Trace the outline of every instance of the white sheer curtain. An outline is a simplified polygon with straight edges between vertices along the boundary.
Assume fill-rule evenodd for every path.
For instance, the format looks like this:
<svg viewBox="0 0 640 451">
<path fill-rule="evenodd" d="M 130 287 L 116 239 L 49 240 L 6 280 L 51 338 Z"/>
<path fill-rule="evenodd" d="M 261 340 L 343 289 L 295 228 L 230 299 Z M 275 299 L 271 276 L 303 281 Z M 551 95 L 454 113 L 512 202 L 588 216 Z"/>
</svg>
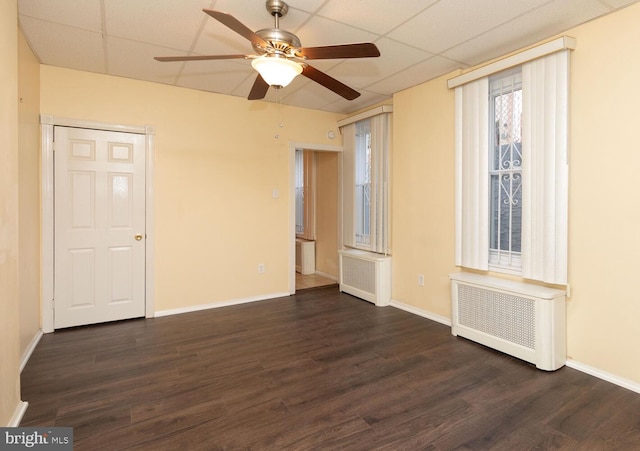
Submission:
<svg viewBox="0 0 640 451">
<path fill-rule="evenodd" d="M 489 147 L 488 126 L 489 122 L 488 79 L 482 78 L 456 88 L 455 94 L 456 172 L 456 220 L 455 263 L 460 266 L 487 271 L 489 258 Z"/>
<path fill-rule="evenodd" d="M 371 241 L 371 250 L 378 253 L 390 254 L 389 238 L 390 234 L 389 227 L 389 191 L 388 187 L 389 169 L 389 153 L 391 134 L 391 114 L 382 114 L 371 118 L 372 163 L 371 216 L 371 227 L 370 231 Z"/>
<path fill-rule="evenodd" d="M 355 122 L 344 126 L 342 130 L 343 136 L 343 218 L 343 245 L 350 247 L 355 247 L 355 139 L 355 131 L 356 129 Z"/>
<path fill-rule="evenodd" d="M 522 277 L 557 284 L 567 284 L 568 198 L 568 96 L 569 50 L 565 50 L 523 64 L 523 149 L 527 152 L 523 162 L 523 211 L 522 250 Z"/>
</svg>

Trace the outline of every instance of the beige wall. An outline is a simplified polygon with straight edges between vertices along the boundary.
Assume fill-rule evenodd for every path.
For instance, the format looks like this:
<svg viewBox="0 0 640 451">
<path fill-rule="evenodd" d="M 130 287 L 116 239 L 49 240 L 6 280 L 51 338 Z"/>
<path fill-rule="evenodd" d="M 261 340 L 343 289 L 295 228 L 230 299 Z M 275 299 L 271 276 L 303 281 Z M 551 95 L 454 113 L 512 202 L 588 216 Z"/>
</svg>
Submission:
<svg viewBox="0 0 640 451">
<path fill-rule="evenodd" d="M 9 424 L 20 403 L 19 354 L 20 343 L 19 318 L 18 269 L 18 54 L 17 8 L 15 0 L 0 2 L 0 174 L 0 425 L 5 426 Z"/>
<path fill-rule="evenodd" d="M 446 76 L 394 95 L 392 163 L 392 222 L 393 264 L 392 296 L 394 300 L 410 304 L 440 316 L 450 317 L 449 288 L 448 274 L 455 271 L 453 247 L 454 237 L 454 122 L 454 93 L 446 88 Z M 424 287 L 418 285 L 418 277 L 421 273 L 425 280 Z"/>
<path fill-rule="evenodd" d="M 156 255 L 155 268 L 156 310 L 174 309 L 231 300 L 288 292 L 289 260 L 289 141 L 336 145 L 326 137 L 326 131 L 335 128 L 340 115 L 208 93 L 163 85 L 46 66 L 41 66 L 41 113 L 71 118 L 134 125 L 153 125 L 156 130 L 155 191 Z M 265 263 L 265 274 L 257 274 L 258 263 Z M 272 197 L 274 188 L 279 191 L 279 198 Z"/>
<path fill-rule="evenodd" d="M 342 153 L 336 152 L 315 151 L 316 162 L 316 271 L 338 278 L 338 238 L 337 234 L 338 228 L 338 192 L 339 180 L 338 175 L 339 167 L 338 163 Z"/>
<path fill-rule="evenodd" d="M 31 51 L 21 31 L 18 41 L 19 75 L 18 87 L 19 103 L 19 176 L 19 288 L 20 310 L 20 354 L 24 355 L 28 347 L 40 329 L 40 182 L 39 101 L 39 92 L 40 86 L 39 75 L 40 65 Z"/>
<path fill-rule="evenodd" d="M 640 306 L 635 285 L 640 251 L 640 204 L 637 200 L 640 159 L 636 135 L 640 97 L 640 26 L 640 3 L 564 33 L 577 38 L 577 48 L 572 54 L 571 72 L 570 169 L 570 215 L 569 248 L 571 296 L 567 306 L 568 354 L 574 361 L 640 384 L 639 320 Z M 454 266 L 454 139 L 453 92 L 446 88 L 446 76 L 394 95 L 393 202 L 394 251 L 393 266 L 393 298 L 432 313 L 450 318 L 450 303 L 448 273 L 457 270 Z M 417 287 L 417 275 L 425 274 L 425 288 Z"/>
<path fill-rule="evenodd" d="M 640 157 L 637 143 L 640 69 L 640 3 L 619 12 L 577 28 L 567 33 L 577 38 L 577 48 L 572 54 L 571 71 L 570 240 L 570 278 L 572 296 L 568 304 L 568 352 L 573 359 L 640 383 L 640 363 L 639 338 L 640 302 L 635 285 L 638 275 L 638 257 L 640 253 L 640 210 L 638 176 Z"/>
</svg>

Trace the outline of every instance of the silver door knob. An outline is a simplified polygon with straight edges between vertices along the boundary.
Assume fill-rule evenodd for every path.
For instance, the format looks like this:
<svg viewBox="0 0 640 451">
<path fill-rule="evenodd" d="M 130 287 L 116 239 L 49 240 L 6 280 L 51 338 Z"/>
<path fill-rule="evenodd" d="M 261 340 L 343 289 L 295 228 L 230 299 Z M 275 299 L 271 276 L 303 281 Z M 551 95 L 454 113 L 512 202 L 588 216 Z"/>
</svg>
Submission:
<svg viewBox="0 0 640 451">
<path fill-rule="evenodd" d="M 136 234 L 135 237 L 136 240 L 138 241 L 142 240 L 143 235 L 141 234 Z"/>
</svg>

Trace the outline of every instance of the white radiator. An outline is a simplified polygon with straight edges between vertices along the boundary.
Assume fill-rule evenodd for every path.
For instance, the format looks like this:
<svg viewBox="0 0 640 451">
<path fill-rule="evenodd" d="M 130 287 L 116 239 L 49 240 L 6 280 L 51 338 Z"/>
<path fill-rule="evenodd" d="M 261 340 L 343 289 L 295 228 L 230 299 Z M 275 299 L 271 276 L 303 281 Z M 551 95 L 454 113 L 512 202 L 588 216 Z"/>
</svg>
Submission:
<svg viewBox="0 0 640 451">
<path fill-rule="evenodd" d="M 391 299 L 391 257 L 375 253 L 352 249 L 341 249 L 339 253 L 339 290 L 373 303 L 377 306 L 388 306 Z"/>
<path fill-rule="evenodd" d="M 312 241 L 300 239 L 296 239 L 296 271 L 304 275 L 313 274 L 315 273 L 315 241 Z"/>
<path fill-rule="evenodd" d="M 566 295 L 565 291 L 481 275 L 460 272 L 450 275 L 452 298 L 452 335 L 461 336 L 535 364 L 537 368 L 550 371 L 557 370 L 566 363 Z"/>
</svg>

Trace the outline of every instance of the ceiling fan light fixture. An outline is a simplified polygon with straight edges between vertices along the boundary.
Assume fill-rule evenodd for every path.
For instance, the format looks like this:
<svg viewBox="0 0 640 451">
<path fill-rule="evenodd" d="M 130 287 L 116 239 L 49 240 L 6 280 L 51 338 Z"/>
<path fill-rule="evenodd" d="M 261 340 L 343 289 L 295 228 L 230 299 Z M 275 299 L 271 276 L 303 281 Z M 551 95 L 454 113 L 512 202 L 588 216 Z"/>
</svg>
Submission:
<svg viewBox="0 0 640 451">
<path fill-rule="evenodd" d="M 265 55 L 257 58 L 253 59 L 251 63 L 253 68 L 258 71 L 266 83 L 271 86 L 286 87 L 298 75 L 302 73 L 302 66 L 282 56 L 270 55 Z"/>
</svg>

